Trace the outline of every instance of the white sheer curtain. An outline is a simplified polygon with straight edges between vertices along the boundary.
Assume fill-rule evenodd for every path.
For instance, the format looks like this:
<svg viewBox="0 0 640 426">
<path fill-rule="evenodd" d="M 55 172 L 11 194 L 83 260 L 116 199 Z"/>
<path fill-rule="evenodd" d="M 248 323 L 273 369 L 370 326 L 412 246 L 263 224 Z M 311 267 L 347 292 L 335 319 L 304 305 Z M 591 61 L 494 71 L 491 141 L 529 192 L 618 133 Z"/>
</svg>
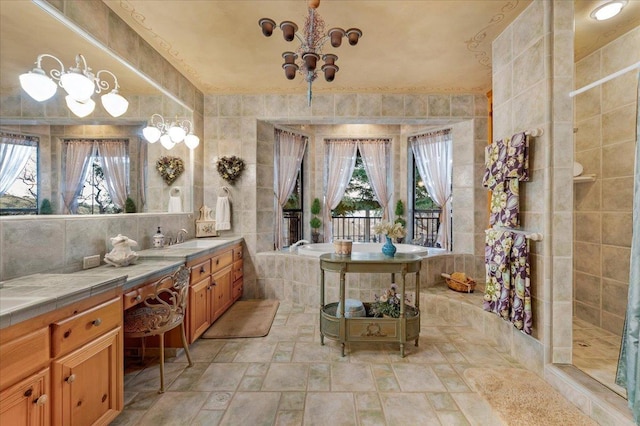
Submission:
<svg viewBox="0 0 640 426">
<path fill-rule="evenodd" d="M 32 152 L 33 146 L 37 146 L 37 142 L 19 135 L 0 134 L 0 196 L 2 196 L 13 184 L 24 168 Z"/>
<path fill-rule="evenodd" d="M 68 213 L 76 213 L 77 203 L 77 198 L 83 187 L 83 181 L 90 158 L 94 148 L 94 141 L 74 141 L 65 143 L 66 149 L 66 160 L 65 181 L 63 192 L 63 200 Z"/>
<path fill-rule="evenodd" d="M 384 139 L 370 140 L 365 140 L 359 139 L 358 146 L 366 173 L 375 195 L 382 209 L 382 220 L 388 220 L 390 216 L 389 207 L 390 195 L 388 189 L 388 177 L 390 172 L 388 152 L 389 148 L 389 141 Z"/>
<path fill-rule="evenodd" d="M 137 206 L 138 212 L 143 212 L 145 208 L 146 202 L 146 192 L 147 167 L 148 145 L 145 141 L 139 139 L 138 173 L 138 189 L 139 205 Z"/>
<path fill-rule="evenodd" d="M 276 154 L 274 159 L 275 181 L 275 189 L 274 193 L 278 206 L 276 209 L 275 226 L 275 237 L 276 250 L 280 250 L 284 245 L 284 239 L 282 231 L 283 221 L 283 209 L 295 186 L 299 169 L 306 149 L 307 139 L 305 136 L 277 129 L 275 131 L 275 140 Z"/>
<path fill-rule="evenodd" d="M 103 167 L 105 183 L 115 205 L 124 209 L 126 200 L 128 195 L 128 168 L 129 162 L 126 141 L 122 140 L 102 140 L 97 142 L 97 148 Z"/>
<path fill-rule="evenodd" d="M 325 241 L 329 241 L 332 235 L 331 212 L 340 202 L 343 196 L 349 181 L 353 174 L 357 152 L 357 142 L 354 140 L 329 140 L 326 142 L 327 150 L 327 165 L 325 177 L 325 191 L 323 212 L 324 230 L 324 237 Z"/>
<path fill-rule="evenodd" d="M 431 198 L 441 209 L 440 224 L 437 241 L 443 249 L 450 251 L 452 246 L 451 241 L 450 223 L 451 219 L 451 196 L 452 174 L 452 142 L 450 130 L 443 130 L 410 138 L 410 143 L 419 173 Z"/>
</svg>

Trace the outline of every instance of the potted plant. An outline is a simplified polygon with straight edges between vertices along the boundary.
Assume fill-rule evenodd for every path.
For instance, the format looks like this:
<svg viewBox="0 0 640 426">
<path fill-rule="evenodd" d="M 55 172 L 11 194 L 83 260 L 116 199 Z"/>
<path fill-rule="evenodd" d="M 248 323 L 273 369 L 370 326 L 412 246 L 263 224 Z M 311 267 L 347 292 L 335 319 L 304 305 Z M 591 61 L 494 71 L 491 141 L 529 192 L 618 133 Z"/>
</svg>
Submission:
<svg viewBox="0 0 640 426">
<path fill-rule="evenodd" d="M 313 243 L 318 243 L 320 234 L 319 230 L 322 226 L 322 222 L 318 216 L 321 210 L 321 206 L 319 198 L 315 198 L 312 203 L 311 208 L 311 212 L 313 216 L 310 221 L 311 233 Z"/>
<path fill-rule="evenodd" d="M 396 217 L 394 222 L 402 225 L 402 227 L 406 227 L 406 221 L 404 218 L 404 212 L 405 214 L 404 205 L 401 199 L 396 202 L 395 213 Z M 397 238 L 397 240 L 398 244 L 403 242 L 403 237 Z"/>
<path fill-rule="evenodd" d="M 48 215 L 53 214 L 53 211 L 51 203 L 49 199 L 45 198 L 44 198 L 41 204 L 40 213 L 40 214 L 44 215 Z"/>
<path fill-rule="evenodd" d="M 126 213 L 136 213 L 137 210 L 136 207 L 135 203 L 131 197 L 127 197 L 125 204 L 125 209 L 124 209 Z"/>
</svg>

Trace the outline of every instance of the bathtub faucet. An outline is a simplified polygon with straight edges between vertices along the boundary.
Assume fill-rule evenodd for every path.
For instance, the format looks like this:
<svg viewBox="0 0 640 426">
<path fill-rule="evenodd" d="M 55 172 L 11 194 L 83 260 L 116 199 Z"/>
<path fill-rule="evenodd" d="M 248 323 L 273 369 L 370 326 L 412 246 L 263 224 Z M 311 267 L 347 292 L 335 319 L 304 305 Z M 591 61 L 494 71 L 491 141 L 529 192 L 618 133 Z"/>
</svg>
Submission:
<svg viewBox="0 0 640 426">
<path fill-rule="evenodd" d="M 304 244 L 309 244 L 309 242 L 310 241 L 302 239 L 304 240 L 300 240 L 293 244 L 289 247 L 289 250 L 292 251 L 297 247 Z"/>
</svg>

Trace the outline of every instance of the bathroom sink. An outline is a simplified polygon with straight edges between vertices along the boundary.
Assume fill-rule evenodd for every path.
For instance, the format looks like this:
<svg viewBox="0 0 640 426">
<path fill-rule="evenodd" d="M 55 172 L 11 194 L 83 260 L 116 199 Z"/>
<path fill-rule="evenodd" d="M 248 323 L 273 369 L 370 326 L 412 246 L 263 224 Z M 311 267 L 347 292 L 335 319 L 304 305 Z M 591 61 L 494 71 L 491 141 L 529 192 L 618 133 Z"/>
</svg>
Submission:
<svg viewBox="0 0 640 426">
<path fill-rule="evenodd" d="M 204 249 L 214 247 L 220 245 L 229 241 L 230 240 L 223 240 L 217 239 L 215 240 L 190 240 L 183 243 L 177 244 L 172 245 L 167 248 L 169 249 Z"/>
</svg>

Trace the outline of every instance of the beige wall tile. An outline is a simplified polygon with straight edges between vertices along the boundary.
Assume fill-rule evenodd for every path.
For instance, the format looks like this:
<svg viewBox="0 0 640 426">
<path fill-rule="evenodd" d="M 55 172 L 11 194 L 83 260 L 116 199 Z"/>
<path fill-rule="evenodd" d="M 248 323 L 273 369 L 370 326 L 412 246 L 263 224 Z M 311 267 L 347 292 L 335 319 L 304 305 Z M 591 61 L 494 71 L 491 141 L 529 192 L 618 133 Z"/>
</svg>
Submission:
<svg viewBox="0 0 640 426">
<path fill-rule="evenodd" d="M 636 104 L 629 104 L 603 114 L 602 117 L 602 125 L 603 145 L 615 144 L 616 143 L 635 140 L 635 130 Z"/>
<path fill-rule="evenodd" d="M 584 272 L 593 275 L 600 275 L 601 271 L 601 246 L 598 244 L 575 242 L 574 262 L 576 271 Z"/>
<path fill-rule="evenodd" d="M 592 118 L 577 122 L 578 131 L 575 133 L 576 151 L 577 152 L 600 147 L 601 135 L 601 116 L 594 116 Z"/>
<path fill-rule="evenodd" d="M 608 278 L 622 282 L 628 282 L 629 278 L 630 256 L 630 248 L 602 245 L 602 274 L 603 278 Z"/>
<path fill-rule="evenodd" d="M 602 240 L 601 234 L 602 224 L 602 214 L 599 212 L 576 212 L 574 217 L 575 223 L 575 235 L 574 237 L 576 241 L 592 243 L 600 243 Z"/>
<path fill-rule="evenodd" d="M 575 300 L 599 309 L 601 301 L 602 286 L 600 277 L 579 272 L 575 272 Z"/>
<path fill-rule="evenodd" d="M 614 212 L 602 212 L 602 238 L 603 244 L 626 247 L 630 247 L 633 233 L 632 228 L 632 212 L 622 212 L 618 213 Z"/>
</svg>

